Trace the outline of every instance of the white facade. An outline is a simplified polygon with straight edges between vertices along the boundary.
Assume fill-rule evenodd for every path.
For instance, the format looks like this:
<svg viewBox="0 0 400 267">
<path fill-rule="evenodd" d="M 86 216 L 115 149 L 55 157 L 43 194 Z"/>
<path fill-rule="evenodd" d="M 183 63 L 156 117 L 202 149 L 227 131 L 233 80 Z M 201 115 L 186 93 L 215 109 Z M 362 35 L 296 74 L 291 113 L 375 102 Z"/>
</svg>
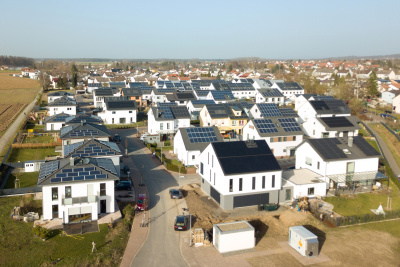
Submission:
<svg viewBox="0 0 400 267">
<path fill-rule="evenodd" d="M 90 214 L 90 220 L 94 221 L 97 220 L 101 210 L 100 203 L 105 200 L 106 206 L 106 213 L 111 213 L 115 212 L 114 181 L 84 183 L 69 183 L 71 184 L 64 183 L 60 185 L 49 185 L 43 186 L 42 193 L 43 191 L 43 220 L 49 220 L 58 218 L 62 218 L 64 223 L 70 223 L 70 216 L 82 214 Z M 66 187 L 71 187 L 71 198 L 66 198 Z M 105 196 L 100 191 L 100 184 L 105 184 Z M 59 214 L 52 214 L 56 206 Z M 54 193 L 53 188 L 57 190 L 57 194 Z M 72 204 L 75 202 L 82 202 L 78 204 Z"/>
<path fill-rule="evenodd" d="M 153 134 L 164 134 L 177 132 L 178 128 L 186 127 L 190 127 L 190 118 L 184 119 L 168 119 L 156 120 L 156 119 L 151 108 L 148 113 L 148 133 Z"/>
<path fill-rule="evenodd" d="M 46 123 L 46 131 L 58 131 L 62 128 L 65 123 L 66 122 L 48 122 L 50 123 Z"/>
<path fill-rule="evenodd" d="M 213 244 L 220 253 L 224 253 L 242 250 L 251 249 L 255 247 L 255 228 L 245 221 L 239 221 L 237 222 L 214 224 L 213 227 Z M 235 230 L 228 230 L 233 229 Z"/>
<path fill-rule="evenodd" d="M 89 137 L 85 139 L 81 138 L 79 138 L 73 139 L 74 138 L 66 139 L 62 140 L 62 146 L 63 146 L 76 143 L 85 141 L 85 140 L 89 139 Z M 96 140 L 99 140 L 109 142 L 109 137 L 95 137 Z"/>
<path fill-rule="evenodd" d="M 55 96 L 48 96 L 48 103 L 54 102 L 54 101 L 63 97 L 65 97 L 62 95 L 59 95 Z M 67 95 L 65 96 L 72 100 L 75 101 L 75 99 L 73 95 Z"/>
<path fill-rule="evenodd" d="M 132 110 L 102 110 L 104 111 L 98 113 L 97 116 L 101 117 L 103 120 L 105 124 L 127 124 L 136 123 L 137 119 L 136 113 L 137 113 L 136 109 Z"/>
<path fill-rule="evenodd" d="M 49 116 L 52 116 L 57 114 L 64 113 L 71 115 L 76 115 L 76 106 L 48 106 L 49 112 Z"/>
<path fill-rule="evenodd" d="M 339 116 L 349 116 L 351 115 L 349 111 L 349 113 L 341 114 L 331 113 L 321 114 L 317 114 L 310 102 L 308 101 L 298 108 L 298 114 L 300 118 L 298 120 L 299 123 L 302 123 L 306 121 L 310 118 L 321 117 L 331 117 L 334 115 L 338 117 Z"/>
<path fill-rule="evenodd" d="M 315 118 L 310 118 L 301 125 L 303 130 L 305 133 L 307 135 L 314 138 L 324 138 L 339 137 L 343 137 L 350 136 L 358 136 L 358 128 L 353 131 L 346 131 L 348 132 L 340 131 L 331 131 L 333 130 L 328 131 L 324 125 L 316 118 L 314 117 Z"/>
<path fill-rule="evenodd" d="M 393 112 L 398 113 L 396 114 L 400 114 L 400 94 L 398 95 L 397 96 L 393 98 Z"/>
<path fill-rule="evenodd" d="M 175 136 L 174 139 L 174 154 L 177 154 L 177 157 L 182 163 L 183 164 L 187 166 L 195 166 L 199 164 L 199 162 L 200 150 L 196 150 L 188 151 L 185 147 L 182 137 L 181 133 L 182 132 L 178 131 Z"/>
<path fill-rule="evenodd" d="M 255 95 L 255 102 L 258 103 L 274 103 L 280 106 L 284 105 L 284 98 L 283 96 L 281 97 L 276 96 L 272 97 L 263 96 L 261 92 L 257 90 L 257 91 Z"/>
</svg>

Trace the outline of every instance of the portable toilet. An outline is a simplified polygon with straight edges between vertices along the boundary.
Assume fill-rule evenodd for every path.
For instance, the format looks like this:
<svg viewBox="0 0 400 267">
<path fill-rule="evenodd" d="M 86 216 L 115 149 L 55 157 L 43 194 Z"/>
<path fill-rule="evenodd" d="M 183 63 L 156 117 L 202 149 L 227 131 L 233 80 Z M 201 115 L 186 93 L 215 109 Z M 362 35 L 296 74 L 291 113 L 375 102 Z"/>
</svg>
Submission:
<svg viewBox="0 0 400 267">
<path fill-rule="evenodd" d="M 319 246 L 318 237 L 314 234 L 302 226 L 295 226 L 289 228 L 289 245 L 297 251 L 303 256 L 310 257 L 314 257 L 318 256 L 319 251 Z"/>
</svg>

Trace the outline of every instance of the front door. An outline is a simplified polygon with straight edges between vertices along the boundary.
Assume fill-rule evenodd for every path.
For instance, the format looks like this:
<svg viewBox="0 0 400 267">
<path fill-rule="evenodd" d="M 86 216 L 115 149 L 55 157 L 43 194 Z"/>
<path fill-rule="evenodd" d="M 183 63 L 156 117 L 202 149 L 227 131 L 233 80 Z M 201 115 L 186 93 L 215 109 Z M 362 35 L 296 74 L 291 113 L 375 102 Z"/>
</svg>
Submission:
<svg viewBox="0 0 400 267">
<path fill-rule="evenodd" d="M 53 219 L 55 219 L 59 218 L 59 216 L 58 205 L 52 205 L 52 215 Z"/>
<path fill-rule="evenodd" d="M 290 201 L 292 197 L 291 194 L 291 189 L 286 189 L 286 192 L 285 201 Z"/>
<path fill-rule="evenodd" d="M 100 213 L 104 213 L 108 212 L 106 210 L 106 200 L 100 200 Z"/>
<path fill-rule="evenodd" d="M 353 177 L 355 166 L 355 162 L 349 162 L 347 163 L 346 174 L 346 180 L 349 182 L 351 182 Z"/>
</svg>

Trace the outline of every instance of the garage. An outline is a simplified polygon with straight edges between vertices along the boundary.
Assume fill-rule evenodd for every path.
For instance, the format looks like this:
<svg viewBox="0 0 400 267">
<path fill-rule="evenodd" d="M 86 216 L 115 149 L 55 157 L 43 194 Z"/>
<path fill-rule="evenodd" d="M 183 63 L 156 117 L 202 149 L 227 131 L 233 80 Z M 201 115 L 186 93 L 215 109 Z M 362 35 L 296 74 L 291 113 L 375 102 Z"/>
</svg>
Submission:
<svg viewBox="0 0 400 267">
<path fill-rule="evenodd" d="M 263 193 L 261 194 L 255 194 L 249 195 L 235 196 L 233 199 L 233 208 L 241 207 L 252 206 L 262 204 L 269 204 L 269 193 Z"/>
<path fill-rule="evenodd" d="M 212 187 L 210 189 L 210 194 L 213 199 L 219 204 L 220 204 L 220 193 Z"/>
<path fill-rule="evenodd" d="M 213 244 L 217 250 L 221 253 L 228 253 L 228 252 L 252 249 L 255 247 L 255 230 L 253 226 L 246 221 L 237 221 L 239 222 L 222 223 L 213 225 Z"/>
</svg>

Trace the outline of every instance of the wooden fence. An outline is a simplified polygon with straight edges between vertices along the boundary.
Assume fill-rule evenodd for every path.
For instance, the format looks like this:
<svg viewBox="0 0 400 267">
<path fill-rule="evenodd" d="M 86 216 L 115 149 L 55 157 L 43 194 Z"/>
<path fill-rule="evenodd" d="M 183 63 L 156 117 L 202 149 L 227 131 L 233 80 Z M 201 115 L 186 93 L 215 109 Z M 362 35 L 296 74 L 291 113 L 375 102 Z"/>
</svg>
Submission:
<svg viewBox="0 0 400 267">
<path fill-rule="evenodd" d="M 48 148 L 57 146 L 61 146 L 61 142 L 57 142 L 59 143 L 26 143 L 20 144 L 18 143 L 12 144 L 11 148 L 26 148 L 30 149 L 35 148 Z"/>
</svg>

